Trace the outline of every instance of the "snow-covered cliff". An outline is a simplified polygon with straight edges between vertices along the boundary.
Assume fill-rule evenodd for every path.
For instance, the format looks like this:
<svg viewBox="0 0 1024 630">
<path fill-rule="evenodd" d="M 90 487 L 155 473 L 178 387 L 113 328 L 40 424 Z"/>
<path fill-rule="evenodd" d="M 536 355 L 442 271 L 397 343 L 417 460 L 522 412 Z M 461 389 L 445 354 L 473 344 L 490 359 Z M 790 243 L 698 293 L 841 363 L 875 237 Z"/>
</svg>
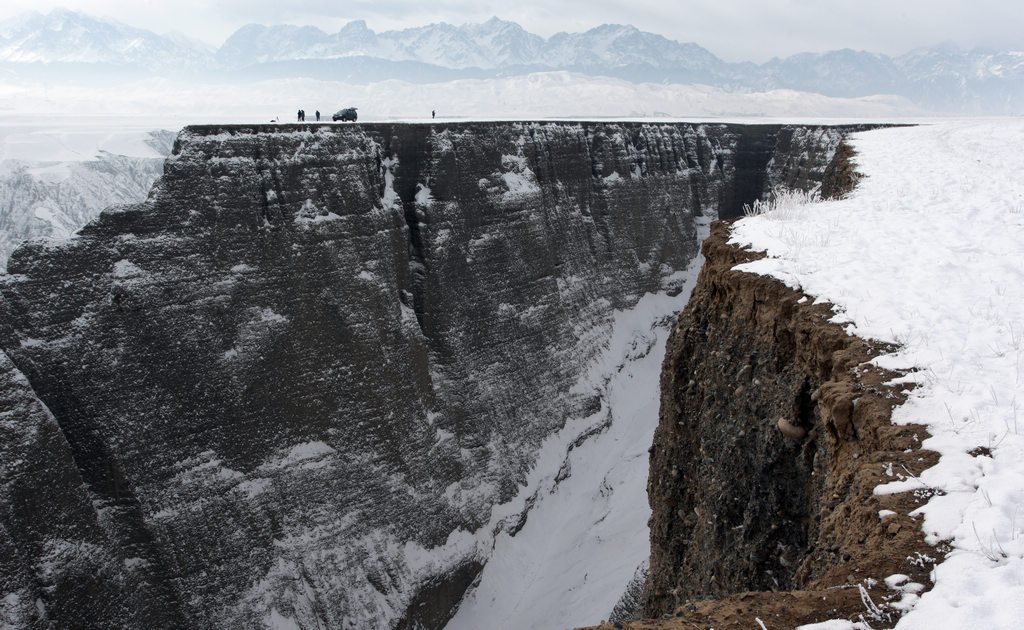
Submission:
<svg viewBox="0 0 1024 630">
<path fill-rule="evenodd" d="M 105 627 L 442 627 L 482 566 L 494 539 L 520 531 L 535 500 L 495 521 L 496 507 L 527 491 L 541 444 L 567 424 L 590 418 L 596 429 L 563 447 L 573 451 L 615 419 L 590 376 L 608 344 L 617 312 L 635 306 L 646 293 L 679 290 L 697 250 L 697 219 L 732 214 L 776 183 L 815 184 L 843 130 L 770 126 L 597 123 L 475 123 L 458 125 L 262 126 L 191 127 L 183 131 L 148 202 L 109 210 L 68 241 L 32 241 L 15 252 L 0 283 L 0 346 L 6 355 L 3 384 L 19 402 L 4 407 L 4 427 L 21 435 L 17 463 L 29 473 L 3 477 L 0 518 L 12 537 L 3 566 L 5 615 L 28 624 L 72 619 L 77 605 L 90 601 L 90 623 Z M 42 476 L 57 474 L 64 480 L 59 496 L 26 494 Z M 50 513 L 68 521 L 37 528 L 30 519 Z M 762 170 L 758 186 L 740 186 L 736 175 Z M 75 576 L 89 568 L 96 585 L 83 587 Z"/>
</svg>

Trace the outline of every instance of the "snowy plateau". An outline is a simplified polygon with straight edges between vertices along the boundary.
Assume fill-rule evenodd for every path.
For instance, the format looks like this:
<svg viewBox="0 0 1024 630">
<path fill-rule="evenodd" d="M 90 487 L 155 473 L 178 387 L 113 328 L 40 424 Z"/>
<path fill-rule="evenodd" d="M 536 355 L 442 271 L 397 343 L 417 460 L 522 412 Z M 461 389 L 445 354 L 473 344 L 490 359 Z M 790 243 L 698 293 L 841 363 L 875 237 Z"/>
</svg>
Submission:
<svg viewBox="0 0 1024 630">
<path fill-rule="evenodd" d="M 766 274 L 834 306 L 835 320 L 854 335 L 896 344 L 897 351 L 877 358 L 878 365 L 905 373 L 897 382 L 915 385 L 908 401 L 894 411 L 894 422 L 925 425 L 931 435 L 922 446 L 940 453 L 939 463 L 914 479 L 898 470 L 883 472 L 890 481 L 876 487 L 876 495 L 928 487 L 938 491 L 919 512 L 924 516 L 923 528 L 931 544 L 948 541 L 952 547 L 944 561 L 933 569 L 934 588 L 910 600 L 910 612 L 897 623 L 896 628 L 1016 628 L 1024 614 L 1024 525 L 1020 519 L 1024 495 L 1024 446 L 1022 405 L 1024 385 L 1024 182 L 1021 178 L 1024 124 L 1017 120 L 947 122 L 855 134 L 852 139 L 858 168 L 865 176 L 850 198 L 822 203 L 781 205 L 763 214 L 740 221 L 733 229 L 733 242 L 768 252 L 768 258 L 742 267 L 750 273 Z M 869 620 L 856 623 L 833 621 L 804 629 L 831 630 L 872 627 Z"/>
</svg>

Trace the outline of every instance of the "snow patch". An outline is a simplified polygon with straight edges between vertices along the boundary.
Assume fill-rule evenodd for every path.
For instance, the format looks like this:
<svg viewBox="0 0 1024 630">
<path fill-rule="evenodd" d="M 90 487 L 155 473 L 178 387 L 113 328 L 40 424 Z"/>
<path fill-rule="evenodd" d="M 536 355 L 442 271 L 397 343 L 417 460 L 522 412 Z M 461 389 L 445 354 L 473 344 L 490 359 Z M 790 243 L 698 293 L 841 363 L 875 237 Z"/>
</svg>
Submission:
<svg viewBox="0 0 1024 630">
<path fill-rule="evenodd" d="M 415 202 L 419 205 L 428 208 L 433 205 L 433 200 L 430 188 L 423 184 L 417 184 L 417 191 L 415 194 Z"/>
<path fill-rule="evenodd" d="M 831 620 L 823 622 L 798 626 L 795 630 L 872 630 L 869 624 L 842 619 L 840 620 Z"/>
<path fill-rule="evenodd" d="M 389 209 L 395 206 L 399 203 L 399 197 L 394 188 L 394 169 L 398 167 L 399 161 L 397 157 L 391 157 L 380 160 L 382 165 L 385 184 L 385 189 L 381 201 L 381 205 L 383 209 Z"/>
<path fill-rule="evenodd" d="M 286 317 L 277 313 L 269 308 L 259 309 L 259 320 L 266 323 L 277 324 L 286 323 L 290 320 Z"/>
<path fill-rule="evenodd" d="M 519 199 L 523 197 L 541 193 L 534 172 L 528 167 L 526 158 L 521 155 L 503 155 L 500 160 L 503 171 L 500 175 L 506 189 L 502 196 L 503 201 L 510 201 Z"/>
<path fill-rule="evenodd" d="M 116 278 L 123 279 L 134 278 L 143 275 L 145 272 L 139 267 L 127 259 L 123 259 L 116 262 L 113 266 L 112 275 Z"/>
<path fill-rule="evenodd" d="M 329 463 L 326 458 L 337 453 L 335 449 L 321 441 L 312 441 L 295 445 L 285 454 L 279 458 L 265 463 L 260 466 L 260 470 L 272 470 L 300 466 L 306 468 L 321 467 Z"/>
<path fill-rule="evenodd" d="M 293 223 L 298 224 L 319 223 L 331 221 L 336 221 L 342 219 L 343 217 L 327 210 L 322 210 L 317 207 L 311 199 L 306 199 L 293 219 Z"/>
<path fill-rule="evenodd" d="M 293 618 L 282 614 L 275 608 L 271 608 L 269 612 L 264 618 L 264 622 L 268 630 L 301 630 L 300 626 Z"/>
<path fill-rule="evenodd" d="M 270 479 L 264 478 L 257 478 L 244 481 L 236 485 L 236 490 L 245 494 L 251 499 L 265 492 L 271 487 L 272 483 Z"/>
</svg>

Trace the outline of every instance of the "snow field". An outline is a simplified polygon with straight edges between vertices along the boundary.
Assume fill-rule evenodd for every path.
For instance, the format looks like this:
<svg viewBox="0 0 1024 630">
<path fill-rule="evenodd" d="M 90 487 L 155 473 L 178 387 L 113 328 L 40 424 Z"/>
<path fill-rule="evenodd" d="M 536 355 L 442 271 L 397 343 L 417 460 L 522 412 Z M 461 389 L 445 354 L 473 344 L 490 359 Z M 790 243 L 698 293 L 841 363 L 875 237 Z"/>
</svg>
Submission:
<svg viewBox="0 0 1024 630">
<path fill-rule="evenodd" d="M 908 372 L 895 382 L 915 385 L 908 402 L 894 411 L 894 422 L 924 424 L 932 435 L 922 446 L 940 453 L 940 462 L 917 479 L 893 470 L 893 482 L 876 488 L 876 494 L 928 487 L 941 491 L 920 509 L 928 542 L 951 541 L 953 551 L 934 570 L 935 585 L 899 623 L 897 629 L 1019 628 L 1024 615 L 1024 248 L 1024 121 L 1013 119 L 977 119 L 871 131 L 852 136 L 858 170 L 866 176 L 848 199 L 816 203 L 784 202 L 780 208 L 745 218 L 734 226 L 732 242 L 768 252 L 768 258 L 739 266 L 742 270 L 770 275 L 821 300 L 835 304 L 836 320 L 854 335 L 900 344 L 899 351 L 875 360 L 881 367 Z"/>
</svg>

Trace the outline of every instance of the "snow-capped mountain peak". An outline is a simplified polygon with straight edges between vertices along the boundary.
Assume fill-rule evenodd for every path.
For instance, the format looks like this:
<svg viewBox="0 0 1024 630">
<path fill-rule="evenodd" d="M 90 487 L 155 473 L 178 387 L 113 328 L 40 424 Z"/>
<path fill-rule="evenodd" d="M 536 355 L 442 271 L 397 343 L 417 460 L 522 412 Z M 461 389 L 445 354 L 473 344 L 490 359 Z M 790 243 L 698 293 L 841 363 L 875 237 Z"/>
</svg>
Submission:
<svg viewBox="0 0 1024 630">
<path fill-rule="evenodd" d="M 204 63 L 207 52 L 191 43 L 185 43 L 179 38 L 161 36 L 147 30 L 135 28 L 113 20 L 94 17 L 64 8 L 56 8 L 45 14 L 35 12 L 25 14 L 0 25 L 0 61 L 21 62 L 112 64 L 117 66 L 132 65 L 152 69 L 156 69 Z"/>
</svg>

